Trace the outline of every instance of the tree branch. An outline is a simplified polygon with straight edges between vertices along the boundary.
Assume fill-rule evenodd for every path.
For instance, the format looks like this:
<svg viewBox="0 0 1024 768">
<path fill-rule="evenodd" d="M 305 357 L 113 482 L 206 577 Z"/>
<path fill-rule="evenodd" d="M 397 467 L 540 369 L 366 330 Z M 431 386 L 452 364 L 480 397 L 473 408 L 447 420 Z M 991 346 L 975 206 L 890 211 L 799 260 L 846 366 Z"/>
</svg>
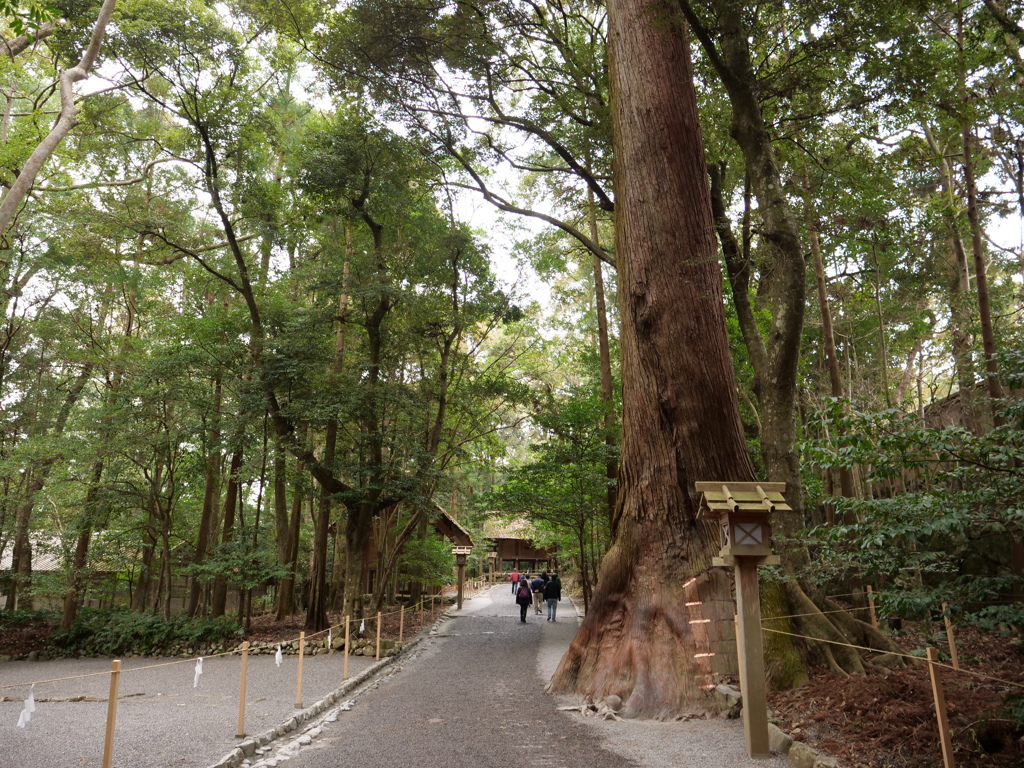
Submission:
<svg viewBox="0 0 1024 768">
<path fill-rule="evenodd" d="M 37 145 L 0 205 L 0 235 L 6 233 L 15 217 L 16 212 L 28 194 L 41 168 L 77 122 L 79 108 L 75 103 L 73 84 L 87 77 L 97 57 L 105 31 L 117 0 L 104 0 L 96 21 L 88 47 L 77 65 L 61 73 L 59 80 L 61 108 L 60 116 L 47 136 Z"/>
</svg>

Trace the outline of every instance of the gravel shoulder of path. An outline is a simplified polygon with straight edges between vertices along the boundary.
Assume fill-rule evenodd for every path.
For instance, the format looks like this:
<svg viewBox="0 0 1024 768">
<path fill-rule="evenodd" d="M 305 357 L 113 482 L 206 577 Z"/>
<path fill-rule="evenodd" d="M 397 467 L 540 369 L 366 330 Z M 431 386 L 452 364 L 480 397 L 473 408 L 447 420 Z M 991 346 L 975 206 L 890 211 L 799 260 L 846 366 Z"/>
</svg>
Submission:
<svg viewBox="0 0 1024 768">
<path fill-rule="evenodd" d="M 122 660 L 113 759 L 114 768 L 194 768 L 212 764 L 245 740 L 236 738 L 239 712 L 240 655 L 204 659 L 198 687 L 193 687 L 196 660 L 134 658 Z M 66 660 L 6 662 L 0 665 L 0 727 L 0 768 L 77 768 L 102 765 L 111 659 Z M 297 689 L 297 656 L 285 656 L 281 667 L 276 666 L 273 656 L 263 655 L 248 657 L 245 732 L 252 734 L 274 729 L 303 710 L 294 707 Z M 308 706 L 342 686 L 344 655 L 335 653 L 304 658 L 302 701 Z M 3 689 L 7 686 L 54 678 L 33 688 L 36 710 L 26 728 L 16 728 L 29 688 Z M 352 679 L 375 663 L 371 657 L 349 657 L 349 675 Z"/>
</svg>

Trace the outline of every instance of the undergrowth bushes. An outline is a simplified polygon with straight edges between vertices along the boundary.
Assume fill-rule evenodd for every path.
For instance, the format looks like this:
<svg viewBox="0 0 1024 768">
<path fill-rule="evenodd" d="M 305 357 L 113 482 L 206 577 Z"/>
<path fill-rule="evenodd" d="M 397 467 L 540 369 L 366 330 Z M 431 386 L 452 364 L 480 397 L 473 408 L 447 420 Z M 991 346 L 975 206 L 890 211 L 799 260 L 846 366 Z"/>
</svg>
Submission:
<svg viewBox="0 0 1024 768">
<path fill-rule="evenodd" d="M 166 655 L 193 651 L 236 640 L 242 633 L 241 627 L 233 618 L 191 618 L 184 616 L 165 617 L 147 613 L 132 612 L 125 609 L 83 609 L 70 629 L 58 631 L 50 639 L 50 654 L 58 656 L 110 656 L 136 654 L 145 655 Z"/>
<path fill-rule="evenodd" d="M 28 610 L 19 609 L 15 610 L 0 610 L 0 632 L 15 629 L 38 625 L 43 625 L 59 621 L 59 612 L 43 610 Z"/>
</svg>

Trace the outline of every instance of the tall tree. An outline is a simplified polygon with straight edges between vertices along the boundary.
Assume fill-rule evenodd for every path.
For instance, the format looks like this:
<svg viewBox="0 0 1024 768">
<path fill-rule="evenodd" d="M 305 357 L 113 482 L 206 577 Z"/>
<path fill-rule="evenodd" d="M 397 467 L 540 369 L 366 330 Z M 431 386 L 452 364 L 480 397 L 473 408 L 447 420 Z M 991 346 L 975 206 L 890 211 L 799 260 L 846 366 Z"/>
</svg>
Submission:
<svg viewBox="0 0 1024 768">
<path fill-rule="evenodd" d="M 592 607 L 550 683 L 550 689 L 600 697 L 619 695 L 627 716 L 670 717 L 699 704 L 713 678 L 710 666 L 694 656 L 705 651 L 723 654 L 723 647 L 702 643 L 689 622 L 707 617 L 716 631 L 724 631 L 732 617 L 727 579 L 709 563 L 718 548 L 718 531 L 697 517 L 698 499 L 693 483 L 704 478 L 727 481 L 754 479 L 741 426 L 725 327 L 715 236 L 706 183 L 706 172 L 689 49 L 680 12 L 668 4 L 646 0 L 614 0 L 609 5 L 609 51 L 617 200 L 615 248 L 619 264 L 623 395 L 623 426 L 617 538 L 603 564 Z"/>
</svg>

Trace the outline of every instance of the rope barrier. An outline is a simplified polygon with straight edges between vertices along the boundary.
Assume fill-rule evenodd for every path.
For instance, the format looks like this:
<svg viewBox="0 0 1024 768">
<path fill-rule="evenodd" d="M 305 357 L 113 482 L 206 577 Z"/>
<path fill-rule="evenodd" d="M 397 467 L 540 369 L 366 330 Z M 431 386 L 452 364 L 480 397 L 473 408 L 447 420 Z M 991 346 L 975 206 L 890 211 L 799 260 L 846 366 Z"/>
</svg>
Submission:
<svg viewBox="0 0 1024 768">
<path fill-rule="evenodd" d="M 984 600 L 964 599 L 963 602 L 975 605 L 1010 605 L 1015 603 L 1011 598 L 1004 598 L 1002 599 Z M 829 600 L 837 598 L 857 596 L 865 596 L 868 592 L 859 592 L 857 593 L 851 593 L 827 596 L 823 599 Z M 884 592 L 874 591 L 873 595 L 875 599 L 893 594 L 903 594 L 899 591 L 893 592 Z M 855 607 L 850 610 L 860 610 L 860 608 Z"/>
<path fill-rule="evenodd" d="M 810 640 L 876 653 L 882 653 L 919 662 L 926 662 L 927 660 L 910 654 L 895 652 L 884 651 L 877 649 L 823 638 L 819 638 L 766 628 L 762 627 L 762 631 Z M 952 671 L 971 675 L 1003 684 L 1009 686 L 1024 689 L 1024 684 L 1013 681 L 1005 680 L 971 670 L 961 668 L 957 669 L 950 665 L 939 662 L 932 662 L 937 666 L 946 668 Z"/>
<path fill-rule="evenodd" d="M 0 686 L 0 690 L 19 688 L 33 685 L 72 680 L 98 676 L 103 675 L 105 676 L 110 674 L 109 670 L 101 672 L 93 673 L 42 680 L 16 684 L 11 684 Z"/>
<path fill-rule="evenodd" d="M 126 673 L 152 669 L 169 666 L 194 662 L 200 658 L 206 660 L 240 654 L 240 649 L 235 649 L 221 653 L 202 656 L 198 655 L 170 662 L 165 662 L 129 669 L 122 669 L 121 672 Z"/>
<path fill-rule="evenodd" d="M 180 664 L 193 663 L 201 657 L 205 660 L 239 654 L 239 649 L 213 654 L 200 656 L 198 655 L 187 658 L 129 669 L 121 669 L 122 674 Z M 0 686 L 0 690 L 19 688 L 33 685 L 67 681 L 92 677 L 110 675 L 110 669 L 106 671 L 79 675 L 54 678 Z"/>
<path fill-rule="evenodd" d="M 190 656 L 189 658 L 120 670 L 122 674 L 147 670 L 182 664 L 192 664 L 201 658 L 205 660 L 241 654 L 241 647 L 215 654 Z M 106 671 L 32 681 L 14 684 L 0 685 L 0 690 L 9 690 L 57 682 L 61 682 L 110 675 L 111 671 Z M 348 622 L 342 621 L 332 625 L 325 629 L 305 636 L 304 641 L 314 638 L 360 620 L 351 617 Z M 281 645 L 298 642 L 304 639 L 300 636 L 287 640 L 273 641 Z M 380 618 L 401 614 L 402 608 L 398 610 L 380 614 Z M 425 611 L 421 602 L 418 608 L 411 608 L 421 615 Z"/>
<path fill-rule="evenodd" d="M 194 663 L 200 658 L 205 660 L 241 654 L 241 648 L 236 648 L 231 650 L 215 654 L 203 655 L 196 655 L 183 659 L 121 670 L 122 674 L 187 663 Z M 0 690 L 8 690 L 56 682 L 61 682 L 99 676 L 107 676 L 111 674 L 110 669 L 106 671 L 12 684 L 0 685 Z M 323 630 L 305 636 L 305 641 L 344 626 L 346 622 L 342 621 Z M 298 642 L 301 638 L 297 636 L 288 640 L 272 641 L 281 645 Z M 381 617 L 399 614 L 401 609 L 384 614 Z M 360 620 L 352 618 L 349 623 L 353 623 Z"/>
<path fill-rule="evenodd" d="M 764 617 L 760 620 L 763 622 L 768 621 L 802 617 L 833 614 L 840 613 L 849 613 L 855 610 L 866 610 L 866 608 L 852 608 L 850 609 L 840 609 L 829 611 L 819 611 L 811 613 L 796 614 L 781 616 L 776 616 Z"/>
<path fill-rule="evenodd" d="M 108 701 L 103 759 L 104 768 L 112 765 L 119 681 L 122 672 L 136 672 L 196 662 L 192 688 L 198 688 L 204 659 L 240 655 L 241 659 L 239 690 L 239 711 L 236 738 L 245 737 L 247 664 L 250 646 L 250 641 L 243 641 L 238 648 L 206 656 L 199 655 L 122 670 L 122 662 L 118 659 L 113 660 L 110 671 L 80 674 L 0 686 L 0 690 L 30 687 L 17 723 L 17 728 L 25 728 L 36 709 L 33 697 L 34 686 L 109 675 L 110 685 Z M 345 615 L 344 620 L 307 636 L 305 631 L 300 632 L 298 638 L 293 640 L 271 641 L 268 645 L 278 642 L 275 662 L 279 668 L 282 663 L 281 645 L 298 643 L 298 658 L 295 708 L 302 708 L 303 658 L 307 639 L 317 642 L 320 637 L 326 633 L 328 651 L 333 652 L 332 634 L 334 629 L 344 627 L 345 646 L 343 679 L 348 679 L 350 621 L 359 621 L 362 628 L 366 616 L 355 619 Z M 404 620 L 405 606 L 401 605 L 397 610 L 386 613 L 378 611 L 376 615 L 376 660 L 381 658 L 381 641 L 382 619 L 400 614 Z M 423 600 L 419 600 L 418 625 L 423 627 Z M 432 595 L 431 600 L 431 620 L 434 612 L 434 599 Z M 401 640 L 402 627 L 400 623 L 399 636 Z"/>
</svg>

